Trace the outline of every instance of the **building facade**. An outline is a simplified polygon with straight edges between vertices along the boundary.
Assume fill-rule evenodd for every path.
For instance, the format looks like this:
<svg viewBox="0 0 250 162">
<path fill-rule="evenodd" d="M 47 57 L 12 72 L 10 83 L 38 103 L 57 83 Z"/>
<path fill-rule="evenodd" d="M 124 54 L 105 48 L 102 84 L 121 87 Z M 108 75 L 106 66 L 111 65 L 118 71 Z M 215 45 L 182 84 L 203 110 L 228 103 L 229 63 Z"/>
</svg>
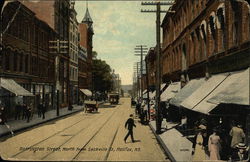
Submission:
<svg viewBox="0 0 250 162">
<path fill-rule="evenodd" d="M 51 43 L 50 46 L 57 47 L 57 56 L 55 60 L 56 67 L 55 72 L 56 70 L 56 91 L 59 91 L 59 102 L 61 107 L 67 106 L 69 102 L 70 92 L 70 65 L 69 39 L 70 6 L 70 0 L 53 0 L 51 1 L 23 1 L 22 3 L 35 13 L 38 18 L 45 22 L 53 29 L 54 29 L 57 34 L 57 38 L 50 40 L 56 42 L 58 39 L 59 43 Z"/>
<path fill-rule="evenodd" d="M 9 115 L 14 109 L 14 107 L 17 102 L 25 102 L 23 103 L 33 102 L 34 107 L 33 108 L 35 112 L 38 103 L 44 103 L 48 109 L 51 109 L 55 103 L 54 103 L 55 73 L 54 65 L 56 56 L 49 53 L 49 40 L 54 39 L 57 35 L 50 26 L 36 17 L 35 13 L 17 0 L 16 2 L 9 2 L 5 7 L 3 13 L 3 48 L 0 60 L 0 74 L 2 78 L 13 80 L 30 92 L 35 96 L 30 98 L 26 97 L 16 97 L 13 94 L 1 89 L 1 95 L 2 101 L 8 109 Z"/>
<path fill-rule="evenodd" d="M 164 82 L 181 80 L 184 84 L 193 78 L 208 76 L 214 74 L 229 71 L 237 70 L 245 68 L 249 65 L 249 45 L 250 35 L 249 0 L 241 0 L 237 1 L 229 0 L 222 0 L 218 1 L 212 0 L 198 0 L 194 1 L 190 0 L 176 0 L 176 3 L 169 9 L 176 12 L 174 13 L 167 13 L 162 23 L 163 33 L 163 40 L 162 57 L 163 65 L 162 69 L 163 79 Z"/>
<path fill-rule="evenodd" d="M 93 89 L 92 84 L 92 52 L 93 44 L 92 39 L 94 34 L 93 29 L 93 25 L 92 27 L 93 21 L 90 15 L 88 8 L 87 7 L 85 15 L 81 23 L 79 23 L 79 27 L 78 25 L 80 36 L 80 41 L 79 39 L 80 44 L 79 53 L 81 53 L 80 59 L 79 62 L 79 86 L 80 90 L 82 88 L 91 90 Z M 85 59 L 86 53 L 87 54 L 86 61 Z"/>
<path fill-rule="evenodd" d="M 70 5 L 70 13 L 69 32 L 69 47 L 70 63 L 70 67 L 69 71 L 70 71 L 69 75 L 70 85 L 70 100 L 71 104 L 77 104 L 78 102 L 78 52 L 79 38 L 78 23 L 76 17 L 77 14 L 74 8 L 75 2 L 73 1 L 71 1 Z"/>
</svg>

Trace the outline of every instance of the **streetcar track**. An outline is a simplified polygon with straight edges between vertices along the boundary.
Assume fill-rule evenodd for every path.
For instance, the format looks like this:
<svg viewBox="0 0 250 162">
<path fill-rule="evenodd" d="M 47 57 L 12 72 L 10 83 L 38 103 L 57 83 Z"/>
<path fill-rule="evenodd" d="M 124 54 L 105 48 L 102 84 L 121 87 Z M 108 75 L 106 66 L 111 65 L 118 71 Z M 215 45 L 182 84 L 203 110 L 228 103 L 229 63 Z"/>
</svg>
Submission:
<svg viewBox="0 0 250 162">
<path fill-rule="evenodd" d="M 110 119 L 109 117 L 108 120 L 107 119 L 103 125 L 102 125 L 100 129 L 97 130 L 94 134 L 80 150 L 73 158 L 72 161 L 76 159 L 80 154 L 82 151 L 92 140 L 103 128 L 104 125 L 109 121 L 116 111 L 117 112 L 119 112 L 118 109 L 119 111 L 118 106 L 115 112 L 114 111 L 111 117 L 110 115 Z"/>
<path fill-rule="evenodd" d="M 105 122 L 100 128 L 99 130 L 98 128 L 98 130 L 90 139 L 84 146 L 86 146 L 91 140 L 91 138 L 92 140 L 94 136 L 102 129 L 103 125 L 105 125 L 117 111 L 117 108 L 116 110 L 112 112 L 112 113 Z M 67 143 L 69 141 L 73 138 L 79 134 L 84 130 L 90 127 L 92 125 L 88 125 L 88 126 L 82 129 L 74 135 L 72 136 L 59 146 L 57 147 L 60 147 Z M 43 160 L 47 157 L 53 153 L 55 152 L 51 152 L 45 155 L 45 156 L 40 159 Z M 81 152 L 80 150 L 77 155 Z"/>
<path fill-rule="evenodd" d="M 57 132 L 46 138 L 28 147 L 29 148 L 33 147 L 51 138 L 59 134 L 60 133 L 61 133 L 66 130 L 72 127 L 73 126 L 74 126 L 82 121 L 84 121 L 89 118 L 85 118 L 83 119 L 82 119 L 71 125 L 67 127 L 62 130 Z M 11 156 L 13 158 L 17 156 L 26 151 L 27 150 L 23 150 Z M 102 115 L 103 117 L 106 113 L 106 112 Z"/>
<path fill-rule="evenodd" d="M 121 125 L 118 125 L 118 126 L 115 133 L 110 145 L 109 144 L 108 150 L 104 158 L 104 161 L 107 161 L 108 158 L 113 144 L 119 129 Z"/>
</svg>

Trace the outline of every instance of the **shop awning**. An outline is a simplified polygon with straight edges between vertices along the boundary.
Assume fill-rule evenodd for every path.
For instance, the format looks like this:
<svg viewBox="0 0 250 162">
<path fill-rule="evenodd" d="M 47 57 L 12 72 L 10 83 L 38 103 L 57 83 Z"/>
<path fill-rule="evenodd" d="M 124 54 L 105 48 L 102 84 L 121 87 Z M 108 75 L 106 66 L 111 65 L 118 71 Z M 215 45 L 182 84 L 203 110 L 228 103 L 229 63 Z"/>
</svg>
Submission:
<svg viewBox="0 0 250 162">
<path fill-rule="evenodd" d="M 188 108 L 194 111 L 200 112 L 206 114 L 208 114 L 216 107 L 221 103 L 231 103 L 235 101 L 239 104 L 245 103 L 243 104 L 249 104 L 249 78 L 247 80 L 247 72 L 249 77 L 249 69 L 248 71 L 244 71 L 228 73 L 221 74 L 213 76 L 208 80 L 189 97 L 181 103 L 181 106 Z M 226 96 L 228 95 L 232 96 L 230 97 Z M 232 101 L 228 100 L 232 98 Z M 224 98 L 226 100 L 223 102 Z M 213 100 L 216 99 L 216 101 Z M 247 100 L 248 97 L 248 102 Z"/>
<path fill-rule="evenodd" d="M 180 90 L 181 86 L 180 82 L 176 82 L 169 84 L 169 85 L 165 91 L 163 93 L 162 91 L 161 97 L 161 101 L 167 101 L 175 96 Z"/>
<path fill-rule="evenodd" d="M 189 109 L 193 109 L 195 107 L 200 103 L 211 93 L 229 76 L 229 73 L 222 73 L 224 74 L 220 74 L 212 76 L 212 77 L 205 81 L 205 83 L 200 86 L 192 95 L 187 98 L 180 104 L 181 106 Z"/>
<path fill-rule="evenodd" d="M 10 79 L 1 78 L 1 82 L 0 83 L 1 87 L 2 87 L 7 90 L 13 93 L 17 96 L 35 96 L 32 93 L 25 89 L 17 83 L 14 80 Z"/>
<path fill-rule="evenodd" d="M 170 104 L 174 105 L 178 107 L 179 107 L 182 102 L 188 97 L 203 84 L 205 83 L 205 79 L 204 78 L 200 78 L 198 79 L 194 79 L 188 82 L 188 84 L 183 87 L 170 101 Z"/>
<path fill-rule="evenodd" d="M 92 96 L 92 92 L 90 90 L 86 89 L 81 89 L 79 90 L 87 96 Z"/>
<path fill-rule="evenodd" d="M 249 77 L 250 72 L 249 67 L 248 69 L 241 73 L 236 75 L 235 73 L 235 79 L 231 79 L 231 81 L 229 84 L 228 88 L 223 90 L 214 96 L 209 99 L 208 102 L 216 104 L 223 103 L 230 104 L 249 105 L 250 105 L 249 100 L 250 100 L 249 95 L 250 97 L 250 88 L 249 90 L 250 84 L 249 86 L 250 80 L 249 81 L 250 75 Z"/>
<path fill-rule="evenodd" d="M 154 93 L 152 93 L 150 98 L 153 99 L 156 95 L 156 91 L 156 90 L 152 92 Z M 166 85 L 166 83 L 162 83 L 164 84 L 161 84 L 161 91 Z"/>
</svg>

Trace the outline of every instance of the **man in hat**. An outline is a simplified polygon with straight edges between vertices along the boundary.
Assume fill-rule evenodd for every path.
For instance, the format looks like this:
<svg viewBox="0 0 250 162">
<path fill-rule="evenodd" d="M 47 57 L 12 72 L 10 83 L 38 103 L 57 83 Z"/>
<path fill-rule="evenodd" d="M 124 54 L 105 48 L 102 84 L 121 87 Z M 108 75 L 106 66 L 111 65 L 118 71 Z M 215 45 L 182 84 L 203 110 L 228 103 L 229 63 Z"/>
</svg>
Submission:
<svg viewBox="0 0 250 162">
<path fill-rule="evenodd" d="M 128 132 L 124 139 L 124 140 L 126 144 L 126 141 L 129 135 L 131 136 L 132 142 L 136 142 L 134 141 L 133 132 L 133 127 L 137 127 L 136 126 L 134 123 L 133 114 L 130 114 L 130 118 L 126 121 L 125 126 L 125 128 L 128 128 Z"/>
<path fill-rule="evenodd" d="M 247 160 L 248 158 L 248 153 L 249 147 L 248 147 L 243 143 L 238 143 L 236 146 L 237 150 L 238 148 L 237 157 L 238 155 L 237 160 L 244 161 L 242 160 Z"/>
</svg>

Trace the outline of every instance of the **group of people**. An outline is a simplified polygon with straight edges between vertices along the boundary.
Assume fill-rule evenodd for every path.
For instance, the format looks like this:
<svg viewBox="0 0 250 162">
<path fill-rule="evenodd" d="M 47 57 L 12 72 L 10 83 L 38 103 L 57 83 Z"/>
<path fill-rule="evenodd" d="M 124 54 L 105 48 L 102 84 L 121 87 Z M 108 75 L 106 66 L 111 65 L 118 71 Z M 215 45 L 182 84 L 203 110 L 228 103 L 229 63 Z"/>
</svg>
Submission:
<svg viewBox="0 0 250 162">
<path fill-rule="evenodd" d="M 20 120 L 22 117 L 22 120 L 28 119 L 27 120 L 28 123 L 30 120 L 33 116 L 33 105 L 31 102 L 29 105 L 25 104 L 22 104 L 18 103 L 15 108 L 15 120 Z"/>
<path fill-rule="evenodd" d="M 141 124 L 147 124 L 148 122 L 148 106 L 146 102 L 144 100 L 142 103 L 138 102 L 136 103 L 135 112 L 136 115 L 139 116 Z"/>
<path fill-rule="evenodd" d="M 223 147 L 225 151 L 225 141 L 223 141 L 225 137 L 221 137 L 221 133 L 219 129 L 214 127 L 213 132 L 209 137 L 206 130 L 206 126 L 202 125 L 200 125 L 198 131 L 197 135 L 196 135 L 194 143 L 195 149 L 193 159 L 193 161 L 200 160 L 221 160 L 221 154 L 226 153 L 223 151 Z M 230 149 L 228 157 L 229 160 L 238 160 L 242 161 L 248 159 L 248 149 L 250 148 L 245 145 L 245 134 L 242 128 L 242 124 L 233 125 L 227 136 L 231 137 Z"/>
<path fill-rule="evenodd" d="M 32 103 L 28 104 L 28 105 L 24 103 L 25 104 L 20 104 L 20 103 L 19 101 L 15 107 L 15 120 L 21 120 L 19 119 L 26 120 L 27 118 L 27 122 L 30 122 L 31 118 L 32 119 L 34 111 L 34 107 Z M 46 108 L 45 104 L 41 103 L 38 106 L 37 110 L 39 119 L 41 116 L 43 120 L 44 118 L 45 120 L 45 117 Z"/>
</svg>

